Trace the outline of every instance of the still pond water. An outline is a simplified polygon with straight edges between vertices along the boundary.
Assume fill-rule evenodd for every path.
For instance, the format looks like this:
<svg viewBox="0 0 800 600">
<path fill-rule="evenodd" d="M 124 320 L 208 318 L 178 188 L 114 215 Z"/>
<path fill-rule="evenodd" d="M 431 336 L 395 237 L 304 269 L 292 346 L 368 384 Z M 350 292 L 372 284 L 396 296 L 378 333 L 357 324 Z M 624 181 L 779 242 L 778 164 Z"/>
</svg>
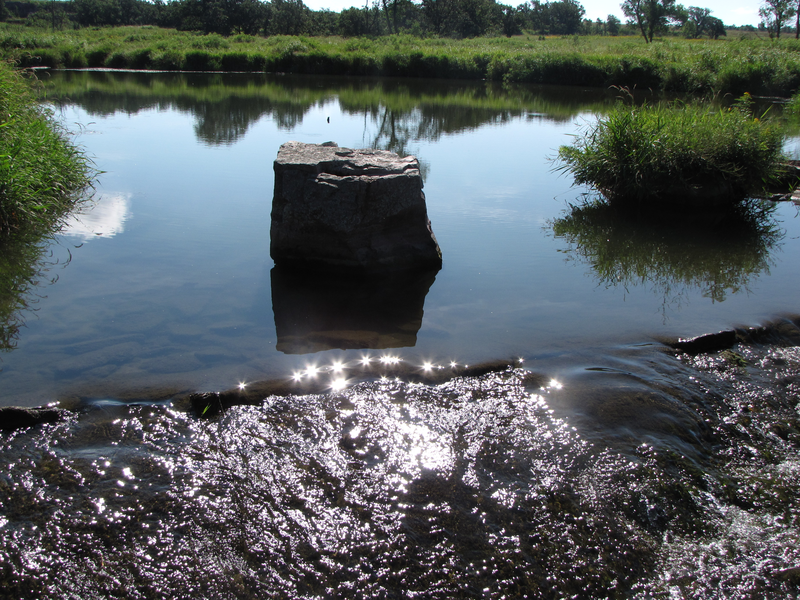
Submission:
<svg viewBox="0 0 800 600">
<path fill-rule="evenodd" d="M 798 310 L 800 287 L 800 216 L 793 203 L 782 203 L 757 227 L 739 227 L 731 237 L 706 226 L 676 228 L 625 224 L 598 211 L 570 212 L 586 192 L 552 170 L 556 150 L 614 100 L 604 91 L 522 88 L 509 91 L 479 83 L 404 82 L 244 75 L 98 73 L 43 73 L 46 95 L 101 171 L 93 208 L 74 218 L 43 254 L 36 285 L 29 287 L 0 371 L 1 405 L 37 405 L 58 400 L 71 411 L 61 422 L 0 434 L 0 595 L 11 598 L 797 598 L 800 579 L 800 349 L 800 321 L 784 320 L 724 353 L 676 355 L 655 340 L 765 322 Z M 273 165 L 280 144 L 290 140 L 388 149 L 420 158 L 429 213 L 445 262 L 433 280 L 386 289 L 289 280 L 275 269 L 268 252 Z M 289 392 L 201 418 L 179 399 L 184 392 L 230 389 L 264 380 L 280 381 Z M 513 360 L 516 367 L 460 378 L 462 366 L 497 359 Z M 315 371 L 325 393 L 302 393 Z M 435 384 L 416 384 L 428 362 Z"/>
<path fill-rule="evenodd" d="M 334 304 L 341 313 L 370 311 L 384 318 L 383 345 L 399 347 L 393 353 L 414 364 L 522 358 L 529 362 L 553 354 L 648 340 L 660 336 L 691 336 L 740 324 L 752 325 L 797 308 L 800 289 L 800 218 L 791 202 L 779 207 L 769 239 L 719 239 L 699 228 L 681 236 L 669 231 L 607 231 L 603 222 L 571 236 L 553 227 L 584 191 L 553 171 L 552 156 L 613 97 L 594 90 L 521 90 L 511 93 L 477 84 L 342 81 L 242 75 L 55 73 L 42 76 L 49 97 L 59 100 L 59 115 L 101 170 L 94 209 L 74 220 L 59 238 L 42 281 L 58 280 L 35 290 L 40 299 L 27 314 L 14 351 L 1 356 L 4 404 L 38 404 L 69 394 L 116 397 L 131 390 L 164 385 L 195 390 L 225 389 L 242 382 L 286 376 L 311 364 L 350 359 L 362 353 L 334 351 L 302 354 L 325 346 L 280 344 L 277 335 Z M 276 275 L 268 251 L 274 160 L 280 145 L 289 140 L 319 143 L 332 140 L 345 147 L 378 147 L 416 155 L 422 162 L 429 215 L 445 261 L 434 282 L 424 281 L 398 305 L 391 294 L 348 290 L 288 289 Z M 341 330 L 344 313 L 319 327 Z M 607 246 L 591 241 L 599 235 L 609 237 Z"/>
</svg>

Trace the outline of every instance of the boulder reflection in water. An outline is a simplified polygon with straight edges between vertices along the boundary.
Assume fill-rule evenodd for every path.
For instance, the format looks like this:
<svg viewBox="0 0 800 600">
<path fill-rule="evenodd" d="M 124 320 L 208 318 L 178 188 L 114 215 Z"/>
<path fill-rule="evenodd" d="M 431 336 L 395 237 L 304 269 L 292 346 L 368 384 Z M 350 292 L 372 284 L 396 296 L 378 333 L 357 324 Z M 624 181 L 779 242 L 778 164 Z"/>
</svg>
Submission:
<svg viewBox="0 0 800 600">
<path fill-rule="evenodd" d="M 287 268 L 275 267 L 271 272 L 272 300 L 277 336 L 277 349 L 286 354 L 303 354 L 332 349 L 377 349 L 415 346 L 417 333 L 422 325 L 424 301 L 438 271 L 414 271 L 383 274 L 351 274 L 299 271 Z"/>
</svg>

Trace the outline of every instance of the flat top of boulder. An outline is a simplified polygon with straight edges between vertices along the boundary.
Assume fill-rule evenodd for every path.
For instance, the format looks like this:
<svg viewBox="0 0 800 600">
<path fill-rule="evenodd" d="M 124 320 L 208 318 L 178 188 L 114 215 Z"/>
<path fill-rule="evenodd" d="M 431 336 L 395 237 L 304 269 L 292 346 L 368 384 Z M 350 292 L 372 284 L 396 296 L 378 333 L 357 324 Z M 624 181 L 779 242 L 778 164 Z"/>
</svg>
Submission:
<svg viewBox="0 0 800 600">
<path fill-rule="evenodd" d="M 291 141 L 283 144 L 280 148 L 275 163 L 276 167 L 288 167 L 315 173 L 325 173 L 341 176 L 376 176 L 400 174 L 419 169 L 419 162 L 414 156 L 401 157 L 395 153 L 382 150 L 341 148 L 331 141 L 320 145 Z"/>
</svg>

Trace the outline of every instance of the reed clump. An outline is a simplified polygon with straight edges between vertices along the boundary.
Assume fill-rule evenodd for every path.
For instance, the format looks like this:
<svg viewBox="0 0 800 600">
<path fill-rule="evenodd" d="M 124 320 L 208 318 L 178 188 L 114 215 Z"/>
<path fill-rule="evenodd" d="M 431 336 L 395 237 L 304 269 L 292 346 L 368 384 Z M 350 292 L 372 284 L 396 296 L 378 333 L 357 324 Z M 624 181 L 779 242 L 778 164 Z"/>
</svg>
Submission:
<svg viewBox="0 0 800 600">
<path fill-rule="evenodd" d="M 8 65 L 0 63 L 0 235 L 26 228 L 52 229 L 82 199 L 94 175 L 85 155 L 69 140 L 65 131 L 53 118 L 52 113 L 35 100 L 29 84 L 20 73 Z"/>
<path fill-rule="evenodd" d="M 621 103 L 576 138 L 574 145 L 560 147 L 558 169 L 571 173 L 577 183 L 588 185 L 601 192 L 610 204 L 638 209 L 677 208 L 701 209 L 737 206 L 746 198 L 756 196 L 779 181 L 784 171 L 783 134 L 777 122 L 753 116 L 751 112 L 752 99 L 746 94 L 730 107 L 720 108 L 698 103 L 663 103 L 636 107 Z"/>
</svg>

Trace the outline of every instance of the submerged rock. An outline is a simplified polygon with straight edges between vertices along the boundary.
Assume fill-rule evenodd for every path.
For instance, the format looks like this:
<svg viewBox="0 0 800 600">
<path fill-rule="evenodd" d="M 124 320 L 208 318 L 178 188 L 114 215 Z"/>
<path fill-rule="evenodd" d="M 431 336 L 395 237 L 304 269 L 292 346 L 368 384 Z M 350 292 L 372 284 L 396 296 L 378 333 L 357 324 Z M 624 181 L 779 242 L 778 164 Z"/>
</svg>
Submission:
<svg viewBox="0 0 800 600">
<path fill-rule="evenodd" d="M 414 156 L 401 157 L 391 152 L 371 149 L 357 150 L 340 148 L 331 142 L 322 145 L 288 142 L 281 146 L 274 164 L 275 184 L 272 211 L 270 254 L 277 264 L 343 268 L 371 271 L 412 268 L 441 268 L 441 253 L 428 218 L 418 160 Z"/>
<path fill-rule="evenodd" d="M 695 354 L 718 351 L 731 348 L 737 341 L 736 331 L 731 330 L 726 330 L 715 333 L 711 333 L 689 338 L 681 338 L 671 344 L 675 348 L 683 351 L 689 354 Z"/>
<path fill-rule="evenodd" d="M 17 407 L 0 407 L 0 430 L 9 431 L 30 427 L 44 423 L 51 423 L 56 422 L 65 418 L 67 411 L 55 408 L 39 407 L 35 408 Z"/>
</svg>

